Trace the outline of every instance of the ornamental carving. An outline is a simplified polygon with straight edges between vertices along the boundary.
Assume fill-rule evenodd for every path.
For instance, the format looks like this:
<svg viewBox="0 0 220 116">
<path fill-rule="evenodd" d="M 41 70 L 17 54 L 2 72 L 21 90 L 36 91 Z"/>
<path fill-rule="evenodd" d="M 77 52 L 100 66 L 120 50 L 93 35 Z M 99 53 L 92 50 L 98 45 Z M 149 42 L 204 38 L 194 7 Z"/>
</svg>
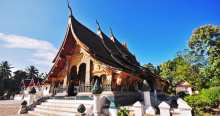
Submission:
<svg viewBox="0 0 220 116">
<path fill-rule="evenodd" d="M 71 67 L 75 65 L 76 67 L 77 65 L 77 71 L 78 73 L 79 64 L 81 64 L 81 61 L 83 57 L 83 54 L 80 53 L 80 54 L 75 55 L 71 57 L 70 56 L 69 62 L 70 66 L 69 64 L 70 68 L 69 66 L 69 72 L 71 72 Z"/>
</svg>

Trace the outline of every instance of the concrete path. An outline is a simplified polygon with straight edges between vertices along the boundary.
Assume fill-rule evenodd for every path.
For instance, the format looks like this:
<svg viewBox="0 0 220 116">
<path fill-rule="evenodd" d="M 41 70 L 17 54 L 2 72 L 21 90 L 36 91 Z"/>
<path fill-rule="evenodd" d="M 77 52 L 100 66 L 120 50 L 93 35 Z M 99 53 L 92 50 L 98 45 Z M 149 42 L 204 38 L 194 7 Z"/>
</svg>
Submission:
<svg viewBox="0 0 220 116">
<path fill-rule="evenodd" d="M 32 116 L 34 115 L 26 114 L 18 114 L 18 111 L 20 108 L 22 100 L 0 100 L 0 116 Z"/>
</svg>

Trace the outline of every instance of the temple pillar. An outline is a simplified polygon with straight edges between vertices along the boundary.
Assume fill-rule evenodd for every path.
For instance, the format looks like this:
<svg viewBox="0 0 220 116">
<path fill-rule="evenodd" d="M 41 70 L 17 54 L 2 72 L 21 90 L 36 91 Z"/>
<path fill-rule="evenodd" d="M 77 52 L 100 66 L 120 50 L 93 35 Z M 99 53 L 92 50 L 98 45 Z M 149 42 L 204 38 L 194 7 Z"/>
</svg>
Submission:
<svg viewBox="0 0 220 116">
<path fill-rule="evenodd" d="M 106 76 L 107 82 L 107 84 L 111 84 L 112 78 L 112 74 Z"/>
<path fill-rule="evenodd" d="M 67 87 L 68 86 L 69 78 L 68 79 L 69 71 L 69 58 L 67 58 L 65 68 L 65 75 L 64 80 L 63 87 Z"/>
<path fill-rule="evenodd" d="M 87 59 L 86 64 L 86 74 L 85 81 L 85 85 L 90 85 L 91 69 L 91 60 L 89 59 Z"/>
</svg>

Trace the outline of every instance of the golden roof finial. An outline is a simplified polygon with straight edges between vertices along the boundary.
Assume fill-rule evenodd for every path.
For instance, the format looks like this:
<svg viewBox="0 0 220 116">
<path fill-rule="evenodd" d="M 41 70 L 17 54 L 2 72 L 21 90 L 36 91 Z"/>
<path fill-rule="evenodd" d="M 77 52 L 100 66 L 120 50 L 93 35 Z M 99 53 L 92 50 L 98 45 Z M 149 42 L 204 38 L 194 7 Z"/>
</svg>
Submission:
<svg viewBox="0 0 220 116">
<path fill-rule="evenodd" d="M 129 51 L 128 47 L 126 43 L 126 40 L 124 38 L 123 46 Z"/>
</svg>

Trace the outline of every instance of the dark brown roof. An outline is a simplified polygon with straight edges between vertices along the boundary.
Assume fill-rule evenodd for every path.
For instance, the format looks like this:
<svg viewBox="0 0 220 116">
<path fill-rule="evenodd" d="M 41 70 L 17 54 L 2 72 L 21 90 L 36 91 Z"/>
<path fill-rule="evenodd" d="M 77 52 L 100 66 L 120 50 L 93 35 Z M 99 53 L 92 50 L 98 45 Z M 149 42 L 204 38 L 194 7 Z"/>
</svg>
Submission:
<svg viewBox="0 0 220 116">
<path fill-rule="evenodd" d="M 131 60 L 137 64 L 138 64 L 137 60 L 136 60 L 135 56 L 134 56 L 127 50 L 125 48 L 113 35 L 113 39 L 115 40 L 113 40 L 116 47 L 119 52 L 125 56 L 130 58 Z"/>
<path fill-rule="evenodd" d="M 118 63 L 125 68 L 127 68 L 127 69 L 135 71 L 140 72 L 140 69 L 134 65 L 133 64 L 132 62 L 125 57 L 124 57 L 120 54 L 119 53 L 116 47 L 115 46 L 113 41 L 108 37 L 99 29 L 100 34 L 101 32 L 100 38 L 103 44 L 103 45 L 106 49 L 107 50 L 108 50 L 114 60 Z"/>
<path fill-rule="evenodd" d="M 106 48 L 111 54 L 116 54 L 114 55 L 118 54 L 118 51 L 114 44 L 112 40 L 108 37 L 101 31 L 101 34 L 102 38 L 101 38 L 103 42 L 103 43 Z"/>
<path fill-rule="evenodd" d="M 80 23 L 72 16 L 71 19 L 73 31 L 81 43 L 89 49 L 89 52 L 91 52 L 95 54 L 98 54 L 99 56 L 109 60 L 109 61 L 114 62 L 115 62 L 114 60 L 106 50 L 102 44 L 101 40 L 100 42 L 100 37 L 89 29 Z"/>
</svg>

